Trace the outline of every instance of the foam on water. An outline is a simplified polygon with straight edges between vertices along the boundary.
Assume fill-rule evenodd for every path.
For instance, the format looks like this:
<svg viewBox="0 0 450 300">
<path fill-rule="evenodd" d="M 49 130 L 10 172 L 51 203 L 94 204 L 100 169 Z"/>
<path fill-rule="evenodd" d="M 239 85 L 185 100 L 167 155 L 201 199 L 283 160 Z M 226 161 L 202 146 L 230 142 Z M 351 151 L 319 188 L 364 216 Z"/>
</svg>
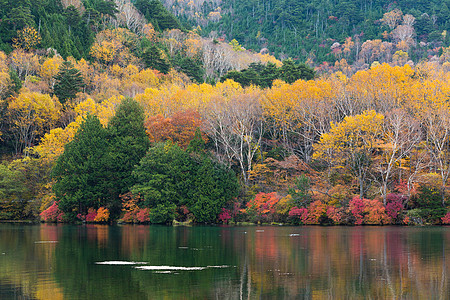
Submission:
<svg viewBox="0 0 450 300">
<path fill-rule="evenodd" d="M 163 271 L 169 271 L 167 272 L 174 271 L 196 271 L 203 270 L 211 268 L 227 268 L 231 266 L 226 265 L 222 265 L 220 266 L 216 266 L 196 267 L 191 267 L 171 266 L 139 266 L 135 267 L 136 269 L 141 270 L 147 270 L 158 271 L 154 273 L 160 273 Z"/>
<path fill-rule="evenodd" d="M 143 270 L 147 270 L 164 271 L 162 270 L 169 271 L 186 271 L 203 270 L 207 268 L 205 267 L 186 267 L 168 266 L 138 266 L 140 267 L 135 267 L 136 269 Z"/>
<path fill-rule="evenodd" d="M 106 261 L 102 262 L 97 262 L 94 264 L 105 265 L 134 265 L 143 264 L 147 264 L 147 262 L 142 262 L 124 261 Z"/>
</svg>

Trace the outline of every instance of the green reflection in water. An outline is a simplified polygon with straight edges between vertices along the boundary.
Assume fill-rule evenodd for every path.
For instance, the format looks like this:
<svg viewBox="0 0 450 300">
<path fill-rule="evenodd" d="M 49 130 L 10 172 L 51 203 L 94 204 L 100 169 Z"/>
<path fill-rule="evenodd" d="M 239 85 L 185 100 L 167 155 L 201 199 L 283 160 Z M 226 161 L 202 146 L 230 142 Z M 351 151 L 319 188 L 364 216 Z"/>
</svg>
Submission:
<svg viewBox="0 0 450 300">
<path fill-rule="evenodd" d="M 255 299 L 263 298 L 296 299 L 380 299 L 384 298 L 405 299 L 446 299 L 450 293 L 449 278 L 450 227 L 417 228 L 397 227 L 175 227 L 153 226 L 113 226 L 91 225 L 82 226 L 54 225 L 22 225 L 0 224 L 0 298 L 61 299 Z M 118 265 L 110 261 L 143 263 L 135 265 Z M 153 270 L 142 270 L 135 267 L 151 267 Z M 157 266 L 166 266 L 165 270 L 154 270 Z M 171 270 L 175 267 L 192 268 L 203 268 Z"/>
</svg>

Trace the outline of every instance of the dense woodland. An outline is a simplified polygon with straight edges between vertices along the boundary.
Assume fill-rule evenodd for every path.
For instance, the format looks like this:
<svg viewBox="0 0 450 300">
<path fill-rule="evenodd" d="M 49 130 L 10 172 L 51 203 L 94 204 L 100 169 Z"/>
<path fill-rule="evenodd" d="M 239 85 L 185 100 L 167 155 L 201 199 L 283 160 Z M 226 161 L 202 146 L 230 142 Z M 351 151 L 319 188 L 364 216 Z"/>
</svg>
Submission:
<svg viewBox="0 0 450 300">
<path fill-rule="evenodd" d="M 203 35 L 221 39 L 235 39 L 247 48 L 256 51 L 268 51 L 281 59 L 289 57 L 317 65 L 327 61 L 327 67 L 344 58 L 349 64 L 361 65 L 375 61 L 388 62 L 397 50 L 408 52 L 411 59 L 416 62 L 439 53 L 439 46 L 450 46 L 450 38 L 446 32 L 450 27 L 450 0 L 420 0 L 416 1 L 404 0 L 391 1 L 371 0 L 336 0 L 332 1 L 320 0 L 307 1 L 303 0 L 251 0 L 247 1 L 221 0 L 206 1 L 202 0 L 184 1 L 164 0 L 165 6 L 173 11 L 179 17 L 187 20 L 192 24 L 201 26 Z"/>
<path fill-rule="evenodd" d="M 2 28 L 3 50 L 0 54 L 1 133 L 0 196 L 0 219 L 39 219 L 50 222 L 92 222 L 169 223 L 173 222 L 218 223 L 240 222 L 308 224 L 450 224 L 448 181 L 450 170 L 450 47 L 441 46 L 431 58 L 415 64 L 409 61 L 409 49 L 397 50 L 390 57 L 387 48 L 373 50 L 386 60 L 350 64 L 344 59 L 325 69 L 324 65 L 298 64 L 291 59 L 281 61 L 266 53 L 256 53 L 246 50 L 235 40 L 227 42 L 201 36 L 199 27 L 190 31 L 158 2 L 152 1 L 75 1 L 44 1 L 40 7 L 24 1 L 11 8 L 4 5 Z M 409 18 L 392 7 L 385 13 L 397 14 L 404 23 Z M 70 48 L 65 41 L 54 42 L 56 38 L 71 40 Z M 76 35 L 87 38 L 78 44 Z"/>
</svg>

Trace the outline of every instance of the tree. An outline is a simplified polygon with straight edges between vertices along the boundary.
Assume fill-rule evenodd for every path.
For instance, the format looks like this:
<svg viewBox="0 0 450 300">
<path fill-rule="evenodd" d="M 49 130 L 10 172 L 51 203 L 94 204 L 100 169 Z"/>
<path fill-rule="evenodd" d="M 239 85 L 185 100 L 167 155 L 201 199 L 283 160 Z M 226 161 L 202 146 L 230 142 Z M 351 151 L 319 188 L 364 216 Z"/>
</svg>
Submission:
<svg viewBox="0 0 450 300">
<path fill-rule="evenodd" d="M 221 164 L 200 153 L 188 153 L 170 142 L 157 144 L 149 150 L 147 154 L 133 172 L 137 184 L 131 189 L 133 193 L 143 196 L 145 205 L 150 208 L 150 223 L 167 223 L 174 219 L 174 211 L 177 206 L 185 205 L 193 214 L 198 223 L 214 222 L 217 216 L 226 203 L 238 194 L 238 184 L 234 173 Z"/>
<path fill-rule="evenodd" d="M 294 62 L 290 59 L 283 61 L 283 65 L 280 69 L 280 79 L 281 79 L 288 83 L 292 83 L 300 79 L 308 80 L 312 80 L 315 76 L 314 70 L 304 64 L 296 65 L 295 66 Z"/>
<path fill-rule="evenodd" d="M 381 20 L 382 23 L 388 26 L 391 30 L 395 28 L 398 23 L 402 18 L 402 11 L 398 9 L 394 9 L 384 14 L 382 19 Z"/>
<path fill-rule="evenodd" d="M 67 61 L 61 64 L 58 74 L 55 77 L 55 82 L 53 90 L 55 95 L 57 96 L 61 104 L 65 104 L 67 101 L 75 98 L 77 93 L 82 91 L 84 87 L 84 81 L 81 72 L 77 69 L 73 67 L 72 63 Z"/>
<path fill-rule="evenodd" d="M 386 117 L 381 128 L 382 132 L 382 138 L 384 142 L 380 147 L 382 150 L 381 158 L 377 167 L 380 172 L 382 185 L 381 188 L 381 194 L 383 198 L 383 204 L 387 205 L 387 187 L 394 168 L 397 165 L 401 165 L 401 160 L 407 157 L 414 148 L 414 147 L 418 145 L 422 137 L 419 127 L 419 123 L 402 110 L 395 110 L 386 114 Z"/>
<path fill-rule="evenodd" d="M 21 217 L 20 213 L 23 209 L 23 201 L 27 193 L 29 192 L 25 183 L 26 182 L 25 177 L 22 172 L 11 167 L 6 165 L 0 164 L 0 219 L 15 219 Z"/>
<path fill-rule="evenodd" d="M 57 200 L 60 201 L 59 208 L 68 215 L 70 219 L 74 220 L 77 214 L 86 214 L 89 207 L 96 208 L 107 205 L 109 193 L 109 184 L 110 174 L 106 167 L 108 159 L 108 148 L 109 148 L 106 129 L 102 126 L 98 118 L 88 114 L 76 134 L 73 140 L 65 146 L 64 152 L 58 159 L 52 171 L 52 176 L 55 180 L 53 187 Z"/>
<path fill-rule="evenodd" d="M 330 132 L 322 134 L 319 141 L 315 146 L 314 158 L 325 158 L 330 165 L 339 167 L 346 166 L 358 178 L 360 199 L 362 199 L 365 193 L 365 182 L 372 163 L 372 153 L 377 146 L 384 116 L 373 111 L 365 111 L 363 114 L 347 117 L 339 124 L 331 124 Z"/>
<path fill-rule="evenodd" d="M 167 142 L 166 144 L 158 144 L 150 148 L 146 155 L 140 162 L 138 166 L 134 169 L 133 174 L 136 183 L 131 190 L 133 194 L 140 194 L 144 199 L 144 205 L 152 210 L 157 210 L 150 221 L 153 223 L 165 223 L 170 222 L 174 219 L 176 206 L 187 201 L 187 190 L 194 187 L 189 185 L 191 167 L 189 161 L 189 156 L 176 145 Z"/>
<path fill-rule="evenodd" d="M 142 58 L 146 65 L 146 67 L 154 69 L 166 74 L 168 73 L 170 68 L 170 64 L 166 57 L 165 53 L 155 45 L 151 45 L 143 50 L 142 57 Z"/>
<path fill-rule="evenodd" d="M 191 186 L 196 188 L 190 189 L 190 193 L 187 199 L 186 205 L 193 214 L 197 222 L 202 223 L 210 223 L 215 222 L 218 215 L 227 202 L 228 202 L 238 195 L 239 185 L 234 172 L 229 169 L 224 165 L 206 156 L 193 156 L 193 176 Z"/>
<path fill-rule="evenodd" d="M 146 131 L 151 142 L 153 143 L 170 141 L 179 145 L 182 149 L 186 149 L 194 138 L 197 130 L 201 126 L 202 122 L 200 114 L 196 111 L 190 110 L 176 112 L 171 118 L 165 118 L 159 114 L 153 117 L 150 117 L 145 123 Z M 203 136 L 203 140 L 207 140 L 206 136 Z"/>
<path fill-rule="evenodd" d="M 248 92 L 250 93 L 230 97 L 230 99 L 215 99 L 209 103 L 205 116 L 205 125 L 206 131 L 211 139 L 214 143 L 217 155 L 222 158 L 230 164 L 237 162 L 244 184 L 248 184 L 249 173 L 252 169 L 254 156 L 260 151 L 261 140 L 263 135 L 262 109 L 259 98 L 261 96 L 256 92 Z"/>
<path fill-rule="evenodd" d="M 32 27 L 26 27 L 21 30 L 17 32 L 17 37 L 13 39 L 13 44 L 14 48 L 21 48 L 27 51 L 33 50 L 34 48 L 40 44 L 41 38 L 40 34 L 37 31 L 37 30 Z"/>
<path fill-rule="evenodd" d="M 108 191 L 112 194 L 108 197 L 112 200 L 109 204 L 110 211 L 113 215 L 117 215 L 120 211 L 120 202 L 119 195 L 126 193 L 133 184 L 132 169 L 145 155 L 150 144 L 144 126 L 144 114 L 143 110 L 135 100 L 126 97 L 117 108 L 115 114 L 108 123 L 108 139 L 110 143 L 110 148 L 108 157 L 109 161 L 108 169 L 111 174 Z"/>
<path fill-rule="evenodd" d="M 7 114 L 11 128 L 10 129 L 11 131 L 16 154 L 21 154 L 25 149 L 34 145 L 36 141 L 54 126 L 60 114 L 60 104 L 56 99 L 44 94 L 27 92 L 23 91 L 18 97 L 12 97 L 10 102 L 8 103 Z"/>
</svg>

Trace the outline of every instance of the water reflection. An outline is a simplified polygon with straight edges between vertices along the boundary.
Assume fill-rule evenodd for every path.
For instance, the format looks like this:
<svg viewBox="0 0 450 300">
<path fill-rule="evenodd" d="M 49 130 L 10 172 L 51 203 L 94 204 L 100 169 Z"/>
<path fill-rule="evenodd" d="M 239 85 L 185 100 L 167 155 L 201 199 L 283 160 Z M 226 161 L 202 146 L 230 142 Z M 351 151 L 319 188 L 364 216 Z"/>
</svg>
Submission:
<svg viewBox="0 0 450 300">
<path fill-rule="evenodd" d="M 364 299 L 368 298 L 419 299 L 446 299 L 450 293 L 449 278 L 450 228 L 359 227 L 190 227 L 138 226 L 105 226 L 101 225 L 69 226 L 44 225 L 32 226 L 0 224 L 0 298 L 31 299 L 209 299 L 247 299 L 270 298 L 297 299 Z M 126 262 L 143 262 L 137 265 Z"/>
</svg>

